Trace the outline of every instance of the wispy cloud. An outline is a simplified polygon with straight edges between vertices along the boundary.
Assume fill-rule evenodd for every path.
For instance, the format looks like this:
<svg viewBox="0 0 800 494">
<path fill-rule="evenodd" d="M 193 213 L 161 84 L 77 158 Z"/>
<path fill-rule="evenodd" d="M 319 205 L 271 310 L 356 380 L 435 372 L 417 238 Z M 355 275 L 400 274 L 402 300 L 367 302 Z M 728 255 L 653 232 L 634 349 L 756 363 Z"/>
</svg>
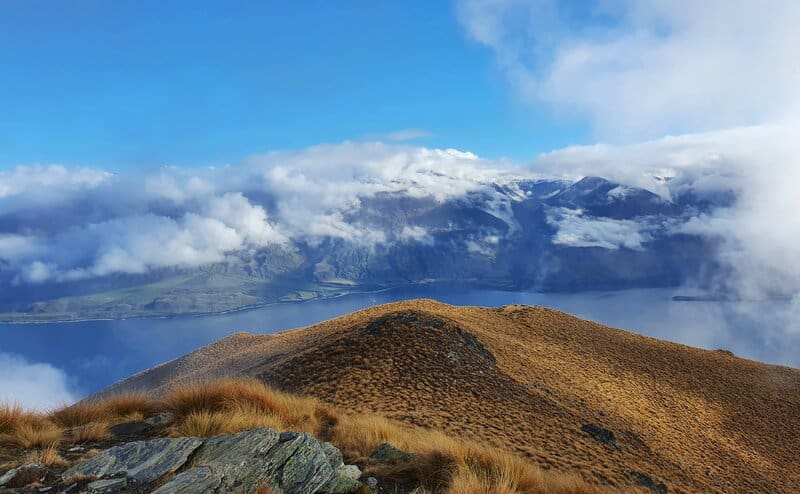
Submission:
<svg viewBox="0 0 800 494">
<path fill-rule="evenodd" d="M 497 64 L 518 94 L 531 103 L 549 105 L 559 113 L 588 119 L 601 137 L 617 139 L 652 138 L 668 133 L 683 133 L 773 122 L 797 115 L 800 72 L 796 54 L 800 41 L 800 4 L 792 0 L 775 0 L 765 4 L 756 0 L 662 1 L 611 0 L 584 3 L 550 0 L 461 0 L 458 4 L 459 19 L 470 37 L 493 50 Z"/>
</svg>

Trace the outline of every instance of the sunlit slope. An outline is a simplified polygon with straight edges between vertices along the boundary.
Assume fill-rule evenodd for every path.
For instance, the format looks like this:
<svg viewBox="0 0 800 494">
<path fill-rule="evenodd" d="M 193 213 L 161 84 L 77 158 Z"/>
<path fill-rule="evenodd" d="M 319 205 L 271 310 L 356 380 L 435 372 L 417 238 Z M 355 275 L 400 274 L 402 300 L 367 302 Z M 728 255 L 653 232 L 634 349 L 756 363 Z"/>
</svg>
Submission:
<svg viewBox="0 0 800 494">
<path fill-rule="evenodd" d="M 800 478 L 800 370 L 767 365 L 716 352 L 660 341 L 586 321 L 550 309 L 517 305 L 500 308 L 456 307 L 424 299 L 378 306 L 308 327 L 262 337 L 239 333 L 115 385 L 106 392 L 145 389 L 161 394 L 182 384 L 229 375 L 255 376 L 285 390 L 309 394 L 353 412 L 371 411 L 412 424 L 439 429 L 508 449 L 546 468 L 579 473 L 588 480 L 617 487 L 651 479 L 655 490 L 661 482 L 672 492 L 796 492 Z"/>
</svg>

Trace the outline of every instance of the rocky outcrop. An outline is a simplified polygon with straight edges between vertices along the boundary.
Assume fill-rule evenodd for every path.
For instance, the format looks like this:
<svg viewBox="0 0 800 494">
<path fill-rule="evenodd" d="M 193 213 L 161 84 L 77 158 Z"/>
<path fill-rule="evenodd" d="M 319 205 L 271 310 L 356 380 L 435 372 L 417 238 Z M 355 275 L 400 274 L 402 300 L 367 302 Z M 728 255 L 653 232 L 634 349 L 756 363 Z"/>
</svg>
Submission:
<svg viewBox="0 0 800 494">
<path fill-rule="evenodd" d="M 627 475 L 639 484 L 649 489 L 653 494 L 668 494 L 669 491 L 667 487 L 664 483 L 658 483 L 652 479 L 649 475 L 633 470 L 628 470 Z"/>
<path fill-rule="evenodd" d="M 582 431 L 587 434 L 595 440 L 601 443 L 616 449 L 620 449 L 619 445 L 617 444 L 614 432 L 596 424 L 590 423 L 588 424 L 584 424 L 581 428 Z"/>
<path fill-rule="evenodd" d="M 129 443 L 106 450 L 96 457 L 72 467 L 61 475 L 65 480 L 72 477 L 111 478 L 122 480 L 97 485 L 97 491 L 130 482 L 136 484 L 157 486 L 168 474 L 178 473 L 152 492 L 157 494 L 178 493 L 187 494 L 202 493 L 251 492 L 261 485 L 268 485 L 275 494 L 307 494 L 316 493 L 343 494 L 355 492 L 361 485 L 358 479 L 362 475 L 357 466 L 344 464 L 342 456 L 338 449 L 328 443 L 321 443 L 308 434 L 288 432 L 282 434 L 270 429 L 261 428 L 230 435 L 217 436 L 205 439 L 191 438 L 164 438 Z"/>
</svg>

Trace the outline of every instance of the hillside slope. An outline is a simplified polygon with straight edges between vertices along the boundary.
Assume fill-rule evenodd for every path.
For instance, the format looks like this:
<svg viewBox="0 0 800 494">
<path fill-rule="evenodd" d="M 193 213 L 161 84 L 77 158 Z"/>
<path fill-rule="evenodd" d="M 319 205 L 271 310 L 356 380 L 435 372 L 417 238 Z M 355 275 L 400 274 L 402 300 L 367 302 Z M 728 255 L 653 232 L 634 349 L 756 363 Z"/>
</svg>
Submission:
<svg viewBox="0 0 800 494">
<path fill-rule="evenodd" d="M 722 352 L 707 351 L 648 338 L 579 319 L 551 309 L 515 305 L 498 308 L 454 307 L 426 299 L 382 305 L 305 328 L 264 336 L 238 333 L 185 356 L 132 377 L 106 390 L 103 394 L 144 389 L 160 395 L 183 384 L 229 375 L 255 376 L 284 390 L 312 395 L 352 412 L 374 412 L 411 424 L 433 428 L 502 447 L 547 469 L 579 473 L 589 481 L 620 487 L 634 483 L 649 484 L 654 492 L 664 492 L 661 482 L 672 492 L 795 492 L 800 482 L 800 371 L 741 359 Z"/>
</svg>

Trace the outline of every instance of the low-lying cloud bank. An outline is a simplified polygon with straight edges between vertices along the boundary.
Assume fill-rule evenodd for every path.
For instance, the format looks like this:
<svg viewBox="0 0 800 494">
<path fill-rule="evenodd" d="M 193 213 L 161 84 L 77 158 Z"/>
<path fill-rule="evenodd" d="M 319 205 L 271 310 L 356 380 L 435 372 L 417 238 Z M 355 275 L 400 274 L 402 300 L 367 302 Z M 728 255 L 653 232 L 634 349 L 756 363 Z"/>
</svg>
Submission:
<svg viewBox="0 0 800 494">
<path fill-rule="evenodd" d="M 363 227 L 344 216 L 359 207 L 361 200 L 383 193 L 402 193 L 410 197 L 426 197 L 441 201 L 462 196 L 516 176 L 532 174 L 501 163 L 490 163 L 466 152 L 374 143 L 345 143 L 252 157 L 238 164 L 222 168 L 192 169 L 170 167 L 150 176 L 113 175 L 105 171 L 57 166 L 23 166 L 0 174 L 4 192 L 0 200 L 0 262 L 5 262 L 5 269 L 15 272 L 14 282 L 72 281 L 118 273 L 140 274 L 163 267 L 191 267 L 222 261 L 227 253 L 285 243 L 294 238 L 314 243 L 328 237 L 366 244 L 389 241 L 385 232 Z M 425 232 L 410 228 L 397 237 L 424 240 Z"/>
<path fill-rule="evenodd" d="M 0 404 L 17 404 L 26 409 L 45 410 L 74 402 L 78 397 L 70 380 L 66 373 L 50 364 L 31 362 L 17 355 L 0 352 Z"/>
<path fill-rule="evenodd" d="M 705 197 L 731 195 L 730 207 L 699 211 L 688 221 L 669 225 L 649 223 L 645 217 L 627 220 L 590 217 L 577 210 L 552 210 L 547 221 L 558 229 L 552 242 L 569 246 L 640 250 L 658 228 L 721 239 L 724 247 L 719 260 L 732 268 L 735 275 L 718 282 L 750 298 L 797 293 L 800 288 L 800 263 L 787 262 L 800 243 L 800 200 L 793 188 L 800 178 L 800 147 L 792 138 L 793 126 L 756 126 L 720 132 L 669 137 L 631 145 L 599 145 L 567 148 L 544 154 L 528 165 L 486 160 L 468 152 L 366 142 L 351 142 L 255 156 L 229 167 L 197 169 L 169 167 L 150 175 L 115 175 L 104 171 L 56 166 L 21 167 L 0 174 L 5 192 L 0 201 L 0 269 L 13 274 L 13 283 L 67 282 L 115 274 L 140 274 L 166 267 L 194 267 L 222 261 L 229 252 L 248 251 L 298 240 L 312 243 L 332 238 L 365 245 L 409 241 L 432 243 L 424 228 L 406 226 L 399 233 L 363 224 L 349 214 L 358 210 L 364 200 L 388 193 L 443 202 L 477 193 L 490 197 L 498 187 L 512 187 L 521 178 L 556 177 L 573 180 L 591 175 L 650 190 L 667 202 L 693 195 Z M 508 204 L 489 202 L 486 211 L 508 222 Z M 624 196 L 630 189 L 619 187 L 608 196 Z M 508 224 L 510 235 L 519 225 Z"/>
<path fill-rule="evenodd" d="M 669 199 L 681 193 L 718 194 L 733 190 L 737 199 L 731 207 L 700 214 L 679 228 L 682 232 L 716 237 L 725 241 L 720 260 L 734 269 L 735 278 L 724 280 L 747 298 L 759 298 L 766 294 L 783 295 L 800 292 L 800 262 L 796 261 L 795 254 L 800 247 L 800 195 L 796 190 L 800 177 L 800 126 L 784 124 L 741 128 L 717 132 L 668 137 L 642 143 L 621 146 L 601 145 L 566 148 L 540 156 L 535 165 L 539 170 L 563 171 L 576 176 L 592 173 L 625 183 L 647 188 Z"/>
</svg>

